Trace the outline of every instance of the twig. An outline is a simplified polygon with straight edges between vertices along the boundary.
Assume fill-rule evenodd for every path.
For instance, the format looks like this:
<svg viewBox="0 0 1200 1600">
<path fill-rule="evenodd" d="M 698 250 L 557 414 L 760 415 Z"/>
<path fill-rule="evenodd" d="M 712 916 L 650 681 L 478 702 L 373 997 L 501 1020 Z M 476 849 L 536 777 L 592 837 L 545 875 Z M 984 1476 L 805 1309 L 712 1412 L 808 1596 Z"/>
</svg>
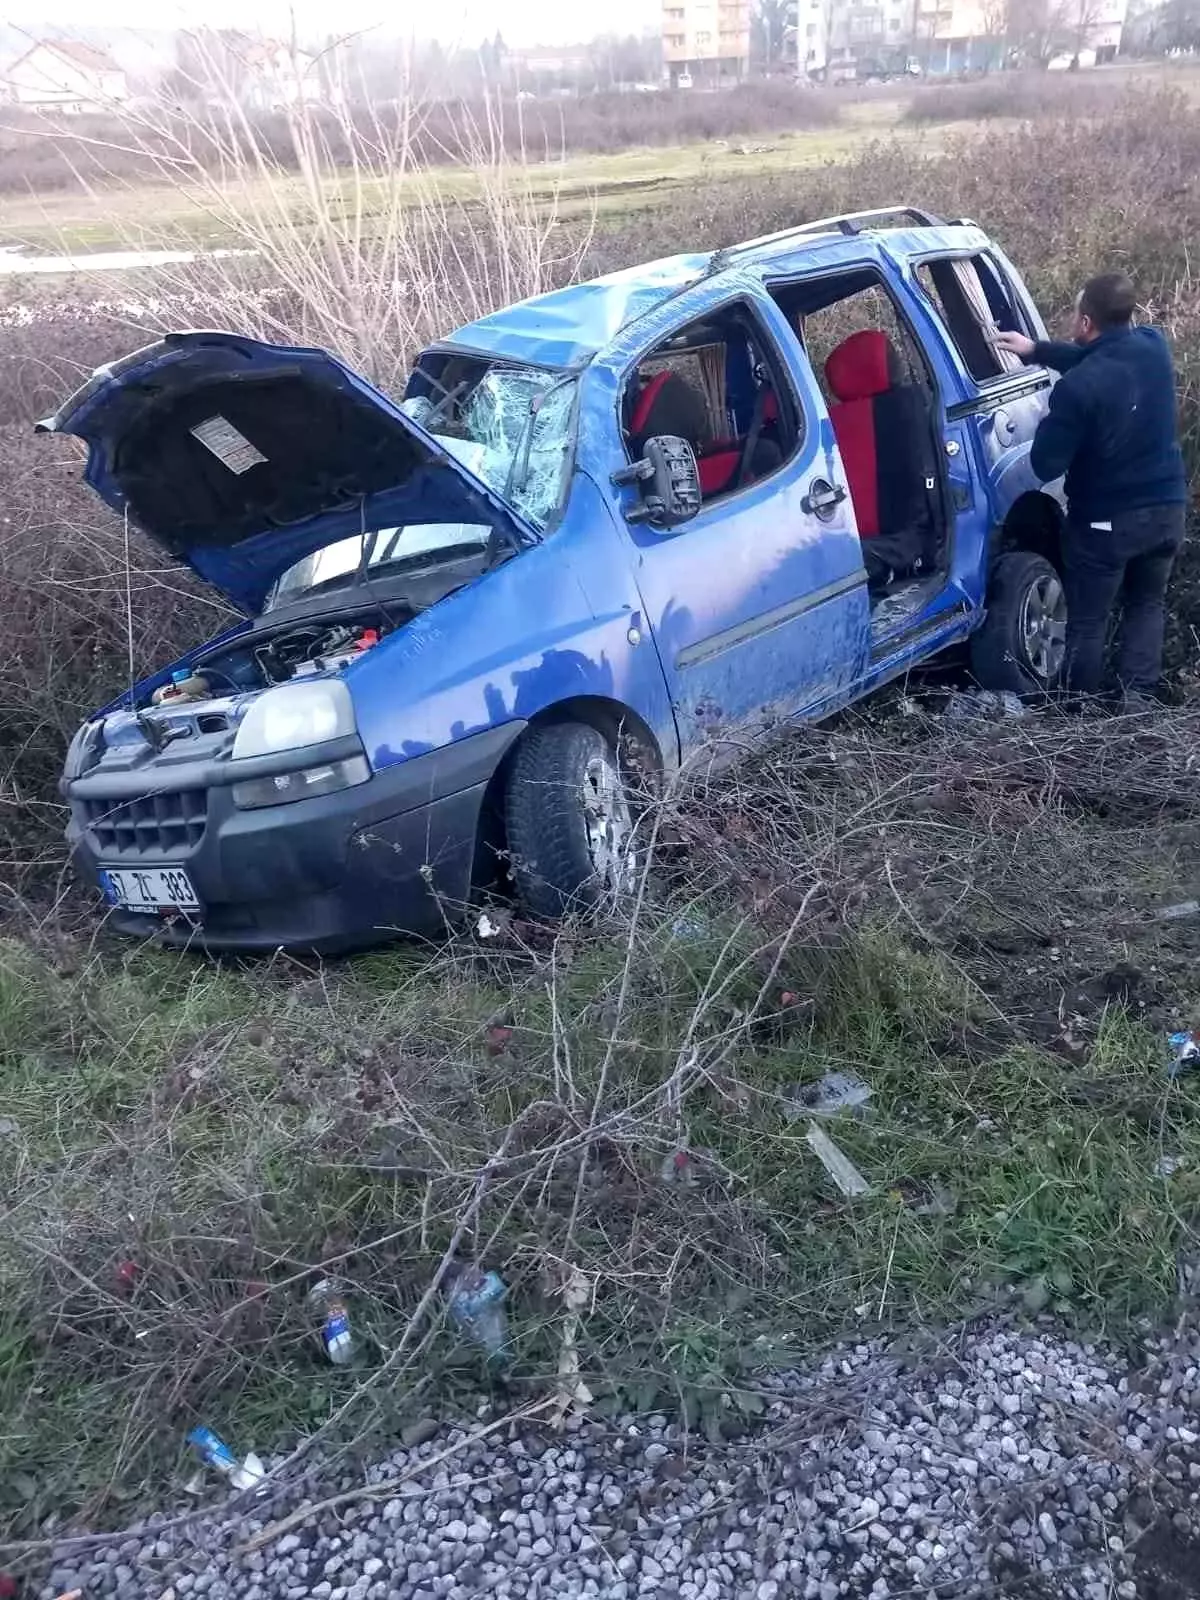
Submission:
<svg viewBox="0 0 1200 1600">
<path fill-rule="evenodd" d="M 498 1419 L 472 1432 L 438 1454 L 420 1462 L 400 1475 L 376 1484 L 365 1485 L 333 1495 L 313 1504 L 305 1505 L 262 1530 L 236 1548 L 237 1554 L 250 1554 L 274 1542 L 288 1532 L 324 1511 L 363 1499 L 378 1499 L 392 1495 L 406 1484 L 505 1426 L 530 1419 L 552 1408 L 555 1403 L 553 1397 L 548 1397 Z"/>
</svg>

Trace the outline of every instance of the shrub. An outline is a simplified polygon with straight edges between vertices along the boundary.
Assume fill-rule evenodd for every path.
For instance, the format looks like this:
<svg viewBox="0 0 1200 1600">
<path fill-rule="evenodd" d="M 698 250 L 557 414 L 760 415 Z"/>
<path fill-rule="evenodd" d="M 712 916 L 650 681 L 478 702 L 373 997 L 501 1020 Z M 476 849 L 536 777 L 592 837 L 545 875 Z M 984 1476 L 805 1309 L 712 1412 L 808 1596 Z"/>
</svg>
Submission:
<svg viewBox="0 0 1200 1600">
<path fill-rule="evenodd" d="M 1026 119 L 1060 118 L 1065 115 L 1095 117 L 1111 114 L 1129 93 L 1127 80 L 1095 76 L 1041 72 L 997 73 L 972 82 L 950 83 L 925 82 L 916 92 L 905 111 L 903 121 L 917 125 L 951 122 L 978 122 L 1003 118 Z"/>
<path fill-rule="evenodd" d="M 530 152 L 609 153 L 630 148 L 779 133 L 830 126 L 838 120 L 840 103 L 833 95 L 768 80 L 713 93 L 662 92 L 653 94 L 598 93 L 571 99 L 540 99 L 529 103 L 469 101 L 435 102 L 415 112 L 410 105 L 355 110 L 348 119 L 339 112 L 314 113 L 339 164 L 351 160 L 352 130 L 373 137 L 382 124 L 391 144 L 402 134 L 421 165 L 471 164 L 472 152 L 462 141 L 463 128 L 489 122 L 503 128 L 502 146 L 510 157 Z M 157 175 L 195 124 L 195 111 L 165 105 L 154 110 L 154 138 L 130 144 L 124 137 L 129 123 L 116 115 L 73 118 L 65 123 L 9 111 L 0 130 L 0 193 L 46 192 L 76 188 L 81 172 L 93 181 L 144 181 Z M 285 113 L 256 113 L 239 120 L 238 144 L 245 155 L 259 149 L 288 170 L 298 170 L 291 123 Z M 215 169 L 220 163 L 216 149 L 210 146 L 206 156 Z"/>
</svg>

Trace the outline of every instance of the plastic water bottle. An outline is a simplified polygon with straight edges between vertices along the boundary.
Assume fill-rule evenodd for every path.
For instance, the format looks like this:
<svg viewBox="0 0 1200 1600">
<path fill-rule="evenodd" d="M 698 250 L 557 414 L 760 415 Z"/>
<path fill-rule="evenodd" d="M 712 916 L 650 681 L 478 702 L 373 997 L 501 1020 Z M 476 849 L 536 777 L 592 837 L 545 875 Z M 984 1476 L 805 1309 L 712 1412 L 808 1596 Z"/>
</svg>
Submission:
<svg viewBox="0 0 1200 1600">
<path fill-rule="evenodd" d="M 1172 1034 L 1168 1040 L 1172 1050 L 1172 1060 L 1168 1075 L 1173 1078 L 1188 1072 L 1197 1070 L 1200 1066 L 1200 1028 Z"/>
<path fill-rule="evenodd" d="M 309 1303 L 323 1315 L 321 1335 L 324 1349 L 331 1364 L 344 1367 L 352 1362 L 356 1353 L 356 1344 L 343 1291 L 335 1281 L 326 1279 L 320 1282 L 310 1291 Z"/>
<path fill-rule="evenodd" d="M 449 1313 L 456 1326 L 485 1352 L 490 1363 L 503 1364 L 511 1357 L 507 1314 L 503 1303 L 507 1293 L 507 1287 L 497 1273 L 468 1268 L 460 1273 L 450 1293 L 448 1304 Z"/>
<path fill-rule="evenodd" d="M 261 1483 L 265 1475 L 265 1469 L 259 1457 L 251 1452 L 240 1463 L 227 1444 L 209 1428 L 201 1426 L 193 1429 L 188 1436 L 188 1440 L 197 1450 L 205 1463 L 228 1478 L 233 1488 L 240 1490 L 252 1488 Z"/>
</svg>

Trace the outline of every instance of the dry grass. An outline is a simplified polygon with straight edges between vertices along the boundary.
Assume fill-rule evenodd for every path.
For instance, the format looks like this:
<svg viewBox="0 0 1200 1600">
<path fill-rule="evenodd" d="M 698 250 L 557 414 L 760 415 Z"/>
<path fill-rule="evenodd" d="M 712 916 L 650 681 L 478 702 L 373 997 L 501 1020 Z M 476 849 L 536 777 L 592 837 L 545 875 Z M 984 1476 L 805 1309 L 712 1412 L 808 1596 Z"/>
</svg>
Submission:
<svg viewBox="0 0 1200 1600">
<path fill-rule="evenodd" d="M 523 144 L 513 153 L 500 108 L 489 103 L 445 129 L 455 157 L 472 175 L 470 191 L 445 186 L 431 167 L 426 112 L 415 103 L 377 113 L 328 110 L 301 100 L 270 137 L 238 102 L 234 85 L 221 83 L 222 62 L 208 62 L 216 98 L 189 110 L 157 105 L 122 110 L 117 132 L 90 142 L 90 170 L 80 169 L 79 184 L 101 206 L 110 203 L 119 180 L 119 157 L 138 152 L 139 176 L 124 183 L 136 189 L 146 177 L 202 216 L 236 253 L 229 259 L 158 270 L 158 289 L 170 298 L 235 315 L 241 329 L 269 340 L 323 345 L 387 389 L 402 387 L 412 353 L 442 329 L 446 306 L 459 306 L 464 321 L 571 278 L 587 245 L 586 227 L 567 239 L 556 233 L 555 183 L 537 182 Z M 120 211 L 128 249 L 154 248 L 154 225 Z"/>
<path fill-rule="evenodd" d="M 336 164 L 353 167 L 356 144 L 383 136 L 388 144 L 405 141 L 422 167 L 474 164 L 473 141 L 463 130 L 496 122 L 506 156 L 517 161 L 532 153 L 601 153 L 829 127 L 837 123 L 848 96 L 802 90 L 782 82 L 755 83 L 717 93 L 595 94 L 575 99 L 518 103 L 515 99 L 425 102 L 414 98 L 398 80 L 395 101 L 383 109 L 367 104 L 315 115 Z M 48 193 L 76 190 L 81 174 L 91 181 L 152 182 L 164 161 L 169 162 L 214 96 L 197 91 L 182 102 L 164 97 L 146 130 L 148 138 L 131 143 L 124 138 L 129 119 L 123 110 L 87 118 L 52 119 L 7 108 L 0 124 L 0 194 Z M 248 156 L 259 150 L 285 170 L 301 171 L 288 112 L 255 113 L 237 117 L 239 150 Z M 229 65 L 211 56 L 208 73 L 220 85 Z M 216 149 L 194 152 L 216 168 L 222 164 Z"/>
<path fill-rule="evenodd" d="M 1043 720 L 980 727 L 894 705 L 889 715 L 813 732 L 654 816 L 662 848 L 633 920 L 607 927 L 510 925 L 496 941 L 460 940 L 436 954 L 404 948 L 318 971 L 270 962 L 240 974 L 92 941 L 85 924 L 26 923 L 0 958 L 0 1038 L 9 1183 L 0 1248 L 0 1391 L 8 1420 L 0 1467 L 10 1528 L 31 1533 L 49 1509 L 100 1522 L 170 1470 L 188 1425 L 202 1417 L 248 1448 L 322 1428 L 330 1444 L 359 1446 L 476 1386 L 480 1363 L 446 1330 L 438 1282 L 454 1259 L 479 1260 L 505 1273 L 518 1355 L 506 1392 L 511 1405 L 555 1395 L 571 1276 L 581 1272 L 589 1294 L 576 1333 L 583 1376 L 600 1410 L 682 1403 L 693 1424 L 713 1430 L 754 1414 L 756 1372 L 845 1331 L 939 1319 L 1017 1293 L 1093 1325 L 1168 1301 L 1200 1198 L 1200 1131 L 1193 1084 L 1165 1077 L 1163 1032 L 1187 1017 L 1200 920 L 1157 921 L 1157 906 L 1188 891 L 1197 835 L 1194 713 L 1094 726 Z M 873 1186 L 864 1200 L 842 1201 L 808 1151 L 793 1095 L 832 1068 L 861 1074 L 873 1089 L 870 1118 L 831 1130 Z M 348 1277 L 365 1365 L 343 1373 L 324 1364 L 302 1300 L 316 1273 Z M 1161 1153 L 1183 1160 L 1169 1185 L 1152 1177 Z M 1085 868 L 1100 855 L 1114 863 L 1100 886 Z"/>
</svg>

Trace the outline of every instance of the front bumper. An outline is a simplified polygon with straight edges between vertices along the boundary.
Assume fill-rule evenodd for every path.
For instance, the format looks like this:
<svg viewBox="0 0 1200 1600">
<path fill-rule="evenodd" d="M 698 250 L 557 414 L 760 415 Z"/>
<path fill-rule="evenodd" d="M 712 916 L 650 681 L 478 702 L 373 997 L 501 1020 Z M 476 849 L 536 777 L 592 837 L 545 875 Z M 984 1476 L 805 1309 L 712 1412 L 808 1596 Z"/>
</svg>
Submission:
<svg viewBox="0 0 1200 1600">
<path fill-rule="evenodd" d="M 235 808 L 229 783 L 210 784 L 201 838 L 168 848 L 153 844 L 131 856 L 106 854 L 86 816 L 85 797 L 94 811 L 110 786 L 95 772 L 64 785 L 72 806 L 68 838 L 77 867 L 94 884 L 101 866 L 185 867 L 202 903 L 199 919 L 163 918 L 111 909 L 108 924 L 121 933 L 157 939 L 168 946 L 222 952 L 264 952 L 280 949 L 330 953 L 373 945 L 398 934 L 440 937 L 463 911 L 471 889 L 481 806 L 489 780 L 525 724 L 515 721 L 379 770 L 364 784 L 326 796 L 251 811 Z M 129 783 L 111 780 L 113 806 L 129 799 Z M 172 771 L 171 785 L 186 788 L 187 769 Z"/>
</svg>

